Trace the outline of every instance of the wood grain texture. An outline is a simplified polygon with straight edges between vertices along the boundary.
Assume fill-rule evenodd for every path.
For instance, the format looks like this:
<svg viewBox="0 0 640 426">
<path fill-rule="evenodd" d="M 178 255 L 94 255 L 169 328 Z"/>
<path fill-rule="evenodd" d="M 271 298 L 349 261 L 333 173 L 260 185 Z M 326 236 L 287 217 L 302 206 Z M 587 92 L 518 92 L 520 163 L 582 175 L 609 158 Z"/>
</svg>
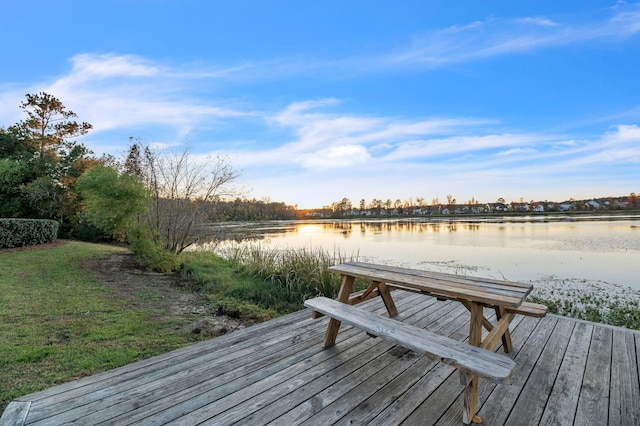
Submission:
<svg viewBox="0 0 640 426">
<path fill-rule="evenodd" d="M 0 425 L 23 425 L 25 422 L 28 415 L 31 402 L 12 401 L 6 408 L 0 418 Z"/>
<path fill-rule="evenodd" d="M 524 301 L 526 297 L 532 290 L 533 286 L 521 283 L 455 275 L 375 264 L 359 262 L 350 262 L 330 267 L 329 270 L 344 275 L 373 280 L 429 293 L 438 296 L 480 302 L 491 306 L 495 304 L 510 308 L 518 308 Z"/>
<path fill-rule="evenodd" d="M 496 381 L 503 381 L 509 378 L 515 364 L 511 359 L 503 355 L 488 351 L 469 344 L 462 343 L 426 330 L 388 318 L 324 297 L 319 297 L 305 301 L 305 306 L 328 316 L 357 327 L 373 335 L 383 337 L 395 343 L 419 353 L 426 354 L 437 358 L 441 361 L 474 374 Z"/>
</svg>

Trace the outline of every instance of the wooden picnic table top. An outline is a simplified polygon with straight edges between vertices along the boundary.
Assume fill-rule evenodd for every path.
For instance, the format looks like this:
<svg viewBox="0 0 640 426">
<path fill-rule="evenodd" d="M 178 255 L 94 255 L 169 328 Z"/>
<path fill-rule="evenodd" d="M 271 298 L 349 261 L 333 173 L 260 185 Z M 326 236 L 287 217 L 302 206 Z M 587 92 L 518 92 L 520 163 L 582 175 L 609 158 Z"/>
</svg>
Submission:
<svg viewBox="0 0 640 426">
<path fill-rule="evenodd" d="M 333 272 L 343 275 L 383 282 L 396 287 L 415 290 L 433 295 L 485 304 L 491 306 L 500 306 L 506 308 L 517 308 L 524 302 L 527 296 L 532 291 L 533 286 L 529 284 L 485 278 L 472 277 L 398 267 L 386 265 L 357 262 L 348 262 L 328 268 Z"/>
</svg>

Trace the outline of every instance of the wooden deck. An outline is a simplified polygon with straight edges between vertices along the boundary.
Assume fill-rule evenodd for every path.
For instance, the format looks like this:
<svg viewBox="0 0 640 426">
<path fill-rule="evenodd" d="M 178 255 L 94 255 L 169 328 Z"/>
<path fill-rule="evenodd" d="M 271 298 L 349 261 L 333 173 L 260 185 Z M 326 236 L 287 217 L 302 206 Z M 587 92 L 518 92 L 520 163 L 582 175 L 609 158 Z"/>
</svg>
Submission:
<svg viewBox="0 0 640 426">
<path fill-rule="evenodd" d="M 119 425 L 273 424 L 282 425 L 377 424 L 460 425 L 462 417 L 462 386 L 453 368 L 368 335 L 343 324 L 336 346 L 324 350 L 322 345 L 327 319 L 311 320 L 309 310 L 293 314 L 127 366 L 18 398 L 7 407 L 0 421 L 2 425 L 114 424 Z M 513 358 L 517 364 L 511 383 L 497 386 L 485 380 L 480 381 L 480 414 L 486 425 L 607 425 L 640 425 L 640 333 L 632 331 L 549 315 L 541 319 L 518 316 L 511 325 L 513 344 Z M 469 313 L 460 304 L 405 292 L 393 292 L 402 321 L 462 340 L 467 337 Z M 358 306 L 384 313 L 385 308 L 378 298 Z"/>
</svg>

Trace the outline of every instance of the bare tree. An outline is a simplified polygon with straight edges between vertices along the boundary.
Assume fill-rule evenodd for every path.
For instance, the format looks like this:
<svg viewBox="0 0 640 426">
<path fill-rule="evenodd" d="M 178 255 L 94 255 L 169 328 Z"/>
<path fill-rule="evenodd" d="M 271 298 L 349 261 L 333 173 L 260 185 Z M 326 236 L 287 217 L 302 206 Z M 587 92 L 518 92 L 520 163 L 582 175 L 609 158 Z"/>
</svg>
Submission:
<svg viewBox="0 0 640 426">
<path fill-rule="evenodd" d="M 152 201 L 146 221 L 146 225 L 164 248 L 178 254 L 196 241 L 199 227 L 208 220 L 209 214 L 221 197 L 233 195 L 232 183 L 240 176 L 224 158 L 210 158 L 205 162 L 196 162 L 189 155 L 188 148 L 179 153 L 161 154 L 147 147 L 144 150 L 144 156 L 138 164 L 142 164 L 142 179 L 150 193 Z M 130 157 L 132 152 L 140 153 L 142 149 L 130 149 Z M 128 161 L 136 163 L 135 159 L 129 157 Z"/>
</svg>

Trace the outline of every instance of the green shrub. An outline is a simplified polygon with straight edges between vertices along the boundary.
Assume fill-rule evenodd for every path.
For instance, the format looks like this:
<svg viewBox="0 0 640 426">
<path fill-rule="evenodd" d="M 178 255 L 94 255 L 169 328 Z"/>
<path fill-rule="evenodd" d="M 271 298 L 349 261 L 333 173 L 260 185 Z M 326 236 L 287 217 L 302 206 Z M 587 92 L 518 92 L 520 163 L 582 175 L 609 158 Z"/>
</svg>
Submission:
<svg viewBox="0 0 640 426">
<path fill-rule="evenodd" d="M 54 242 L 57 238 L 59 227 L 59 222 L 53 220 L 35 219 L 0 219 L 0 248 L 10 248 L 35 245 Z"/>
<path fill-rule="evenodd" d="M 163 245 L 158 242 L 153 238 L 149 238 L 146 231 L 142 228 L 139 228 L 130 230 L 129 237 L 129 246 L 139 259 L 142 264 L 147 268 L 159 272 L 167 273 L 177 271 L 180 266 L 178 255 L 163 248 Z"/>
</svg>

